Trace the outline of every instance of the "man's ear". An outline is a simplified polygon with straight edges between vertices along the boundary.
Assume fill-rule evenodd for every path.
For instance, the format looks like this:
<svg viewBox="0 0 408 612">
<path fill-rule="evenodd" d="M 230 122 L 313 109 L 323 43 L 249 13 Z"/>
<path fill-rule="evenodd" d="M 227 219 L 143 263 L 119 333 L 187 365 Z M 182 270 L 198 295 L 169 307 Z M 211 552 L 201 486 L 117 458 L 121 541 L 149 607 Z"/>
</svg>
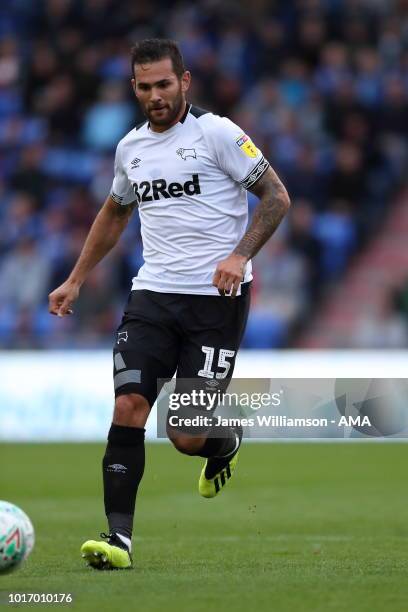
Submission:
<svg viewBox="0 0 408 612">
<path fill-rule="evenodd" d="M 189 71 L 185 71 L 182 76 L 181 80 L 181 84 L 182 92 L 185 93 L 187 92 L 190 86 L 191 82 L 191 74 Z"/>
<path fill-rule="evenodd" d="M 136 83 L 134 78 L 132 78 L 131 81 L 132 88 L 137 98 L 136 87 Z"/>
</svg>

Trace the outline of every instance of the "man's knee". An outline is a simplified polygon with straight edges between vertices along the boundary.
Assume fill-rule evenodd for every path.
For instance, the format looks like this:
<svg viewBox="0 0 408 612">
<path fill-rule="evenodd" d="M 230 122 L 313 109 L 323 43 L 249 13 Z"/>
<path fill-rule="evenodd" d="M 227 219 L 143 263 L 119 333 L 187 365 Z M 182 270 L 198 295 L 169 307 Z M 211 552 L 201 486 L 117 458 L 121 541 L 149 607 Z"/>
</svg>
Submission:
<svg viewBox="0 0 408 612">
<path fill-rule="evenodd" d="M 199 436 L 193 436 L 185 434 L 178 432 L 173 431 L 168 433 L 169 437 L 171 441 L 177 450 L 182 453 L 193 456 L 199 454 L 203 446 L 205 441 L 205 437 Z"/>
<path fill-rule="evenodd" d="M 115 400 L 115 404 L 113 422 L 120 425 L 136 427 L 144 427 L 150 411 L 150 407 L 146 398 L 138 394 L 127 394 L 123 395 L 119 395 Z"/>
</svg>

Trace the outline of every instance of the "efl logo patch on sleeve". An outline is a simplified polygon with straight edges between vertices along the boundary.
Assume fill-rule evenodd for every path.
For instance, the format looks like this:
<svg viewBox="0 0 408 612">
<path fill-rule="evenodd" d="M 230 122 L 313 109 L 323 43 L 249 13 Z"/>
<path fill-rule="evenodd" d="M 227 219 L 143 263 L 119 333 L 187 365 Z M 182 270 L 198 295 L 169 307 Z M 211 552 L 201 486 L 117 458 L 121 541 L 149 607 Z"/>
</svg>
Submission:
<svg viewBox="0 0 408 612">
<path fill-rule="evenodd" d="M 252 141 L 247 135 L 243 134 L 236 141 L 236 143 L 240 148 L 247 156 L 251 158 L 255 158 L 258 154 L 258 151 L 256 147 Z"/>
</svg>

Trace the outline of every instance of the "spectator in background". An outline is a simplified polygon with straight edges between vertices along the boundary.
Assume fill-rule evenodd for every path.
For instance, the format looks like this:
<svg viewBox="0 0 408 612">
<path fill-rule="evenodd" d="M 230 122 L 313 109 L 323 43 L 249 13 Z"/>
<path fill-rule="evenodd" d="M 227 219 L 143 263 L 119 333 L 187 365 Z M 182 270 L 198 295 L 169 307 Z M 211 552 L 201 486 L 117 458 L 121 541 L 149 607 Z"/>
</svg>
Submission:
<svg viewBox="0 0 408 612">
<path fill-rule="evenodd" d="M 35 199 L 35 205 L 37 209 L 44 205 L 44 201 L 46 196 L 46 190 L 47 178 L 41 168 L 42 158 L 43 160 L 44 150 L 43 146 L 37 144 L 26 147 L 22 152 L 19 165 L 15 172 L 11 175 L 11 187 L 19 192 L 25 192 Z"/>
<path fill-rule="evenodd" d="M 18 44 L 16 39 L 11 36 L 7 36 L 2 40 L 0 40 L 0 88 L 14 87 L 17 83 L 20 71 L 20 59 L 18 51 Z"/>
<path fill-rule="evenodd" d="M 391 294 L 387 294 L 379 305 L 369 315 L 364 317 L 360 324 L 355 331 L 350 348 L 377 349 L 391 349 L 406 348 L 408 341 L 408 328 L 403 318 L 399 313 L 395 312 L 392 296 Z"/>
<path fill-rule="evenodd" d="M 78 110 L 78 94 L 73 77 L 68 73 L 58 73 L 38 94 L 34 102 L 34 106 L 37 114 L 47 120 L 49 131 L 49 138 L 51 143 L 55 145 L 59 145 L 63 144 L 68 145 L 76 141 L 81 119 Z"/>
<path fill-rule="evenodd" d="M 14 249 L 3 258 L 0 268 L 0 291 L 3 306 L 11 308 L 17 312 L 21 309 L 33 311 L 42 303 L 48 287 L 51 271 L 49 260 L 41 253 L 33 234 L 28 231 L 19 236 Z"/>
<path fill-rule="evenodd" d="M 122 83 L 108 81 L 102 85 L 99 95 L 99 99 L 89 110 L 85 116 L 82 131 L 83 141 L 88 147 L 102 151 L 107 150 L 112 150 L 122 135 L 129 131 L 134 115 L 134 109 L 126 99 L 124 88 Z"/>
<path fill-rule="evenodd" d="M 328 283 L 337 280 L 344 271 L 356 245 L 356 230 L 355 223 L 352 212 L 352 207 L 348 201 L 344 200 L 336 200 L 331 204 L 330 209 L 317 215 L 312 229 L 313 235 L 318 242 L 320 247 L 321 257 L 319 264 L 319 269 L 321 276 L 321 280 Z"/>
<path fill-rule="evenodd" d="M 113 288 L 110 280 L 112 275 L 112 267 L 103 263 L 90 274 L 84 287 L 79 301 L 76 310 L 77 323 L 76 328 L 79 333 L 80 342 L 80 346 L 89 348 L 89 346 L 98 346 L 101 337 L 109 335 L 117 320 L 117 299 L 116 297 L 119 293 L 119 281 Z M 94 320 L 94 325 L 90 328 L 88 324 L 88 320 Z"/>
<path fill-rule="evenodd" d="M 331 175 L 328 186 L 329 196 L 331 200 L 344 200 L 348 202 L 357 209 L 364 193 L 365 179 L 366 179 L 365 172 L 361 150 L 349 142 L 343 141 L 338 144 L 335 151 L 336 158 L 335 168 Z"/>
<path fill-rule="evenodd" d="M 8 202 L 4 199 L 2 214 L 2 231 L 0 235 L 0 253 L 7 257 L 12 257 L 13 253 L 12 249 L 17 247 L 18 241 L 25 236 L 30 235 L 33 241 L 39 236 L 39 228 L 40 220 L 37 214 L 37 202 L 33 195 L 28 192 L 14 192 L 11 196 Z M 0 261 L 0 266 L 3 262 L 4 261 Z"/>
<path fill-rule="evenodd" d="M 291 212 L 289 214 L 289 221 L 290 225 L 289 234 L 289 243 L 292 250 L 300 255 L 302 260 L 305 264 L 305 288 L 307 292 L 307 299 L 310 305 L 319 295 L 323 286 L 322 269 L 321 263 L 322 259 L 322 244 L 314 234 L 314 226 L 316 215 L 309 200 L 294 200 Z"/>
</svg>

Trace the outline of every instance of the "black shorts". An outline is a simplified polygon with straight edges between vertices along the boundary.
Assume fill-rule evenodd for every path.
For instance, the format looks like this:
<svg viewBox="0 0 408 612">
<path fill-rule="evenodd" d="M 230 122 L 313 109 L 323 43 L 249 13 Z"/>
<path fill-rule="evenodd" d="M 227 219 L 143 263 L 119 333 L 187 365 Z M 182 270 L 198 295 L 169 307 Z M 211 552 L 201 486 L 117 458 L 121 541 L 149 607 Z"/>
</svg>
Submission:
<svg viewBox="0 0 408 612">
<path fill-rule="evenodd" d="M 117 331 L 114 349 L 114 378 L 115 396 L 132 393 L 140 394 L 146 398 L 152 407 L 160 390 L 159 381 L 171 380 L 177 370 L 176 392 L 178 385 L 183 384 L 181 379 L 194 379 L 198 385 L 213 380 L 218 389 L 225 390 L 230 382 L 234 369 L 236 354 L 243 336 L 248 314 L 250 299 L 250 283 L 241 285 L 241 295 L 235 298 L 207 295 L 195 295 L 162 293 L 145 290 L 134 290 L 130 294 L 121 323 Z"/>
</svg>

